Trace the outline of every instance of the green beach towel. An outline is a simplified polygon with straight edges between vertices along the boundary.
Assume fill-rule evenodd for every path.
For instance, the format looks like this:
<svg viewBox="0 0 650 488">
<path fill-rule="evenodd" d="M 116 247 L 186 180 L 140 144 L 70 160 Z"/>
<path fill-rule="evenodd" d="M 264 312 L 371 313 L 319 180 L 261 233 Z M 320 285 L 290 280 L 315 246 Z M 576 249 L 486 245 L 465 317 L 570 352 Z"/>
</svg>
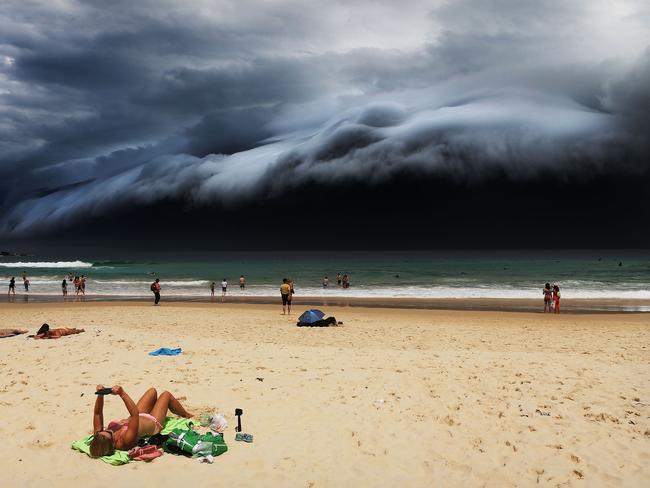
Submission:
<svg viewBox="0 0 650 488">
<path fill-rule="evenodd" d="M 164 427 L 160 433 L 164 435 L 167 435 L 175 429 L 190 429 L 193 424 L 192 420 L 184 418 L 167 417 L 165 423 Z M 116 450 L 111 456 L 105 456 L 98 458 L 105 462 L 112 465 L 121 465 L 130 462 L 131 460 L 128 456 L 128 451 Z M 94 435 L 89 435 L 72 443 L 71 448 L 77 450 L 90 456 L 90 444 Z"/>
</svg>

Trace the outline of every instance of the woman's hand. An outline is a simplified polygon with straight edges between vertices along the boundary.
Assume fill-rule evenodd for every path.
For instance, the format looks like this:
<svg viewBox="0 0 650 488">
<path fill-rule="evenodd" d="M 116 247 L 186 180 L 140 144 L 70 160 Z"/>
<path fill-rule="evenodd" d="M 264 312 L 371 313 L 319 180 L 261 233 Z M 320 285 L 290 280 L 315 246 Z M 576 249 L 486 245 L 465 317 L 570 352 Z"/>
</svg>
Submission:
<svg viewBox="0 0 650 488">
<path fill-rule="evenodd" d="M 100 390 L 104 389 L 104 386 L 100 384 L 96 386 L 96 391 L 100 391 Z"/>
<path fill-rule="evenodd" d="M 123 390 L 121 386 L 117 385 L 112 387 L 112 391 L 111 394 L 114 395 L 121 395 L 123 392 Z"/>
</svg>

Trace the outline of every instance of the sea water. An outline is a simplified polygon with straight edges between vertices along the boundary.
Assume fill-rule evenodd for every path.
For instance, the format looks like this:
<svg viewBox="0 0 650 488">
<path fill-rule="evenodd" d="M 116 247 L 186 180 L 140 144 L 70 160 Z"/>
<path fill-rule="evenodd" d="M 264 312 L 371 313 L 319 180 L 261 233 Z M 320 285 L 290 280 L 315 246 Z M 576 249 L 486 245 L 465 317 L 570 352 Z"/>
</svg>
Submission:
<svg viewBox="0 0 650 488">
<path fill-rule="evenodd" d="M 61 282 L 69 273 L 87 276 L 86 294 L 91 295 L 139 298 L 150 295 L 149 285 L 156 277 L 161 280 L 163 294 L 181 297 L 204 297 L 210 294 L 209 286 L 214 280 L 216 293 L 220 295 L 222 278 L 228 280 L 228 294 L 247 296 L 276 296 L 283 277 L 290 278 L 295 282 L 296 295 L 309 297 L 450 298 L 539 298 L 545 282 L 560 285 L 563 298 L 610 299 L 650 299 L 650 251 L 513 251 L 483 252 L 471 251 L 393 252 L 243 252 L 154 254 L 126 259 L 108 259 L 104 256 L 95 258 L 60 259 L 56 256 L 40 257 L 0 257 L 0 277 L 7 285 L 11 276 L 16 276 L 16 291 L 22 292 L 22 274 L 26 273 L 30 281 L 30 295 L 55 295 L 61 293 Z M 350 288 L 344 289 L 336 284 L 337 273 L 350 275 Z M 247 284 L 245 290 L 239 290 L 239 275 L 245 275 Z M 323 288 L 322 283 L 326 275 L 330 286 Z M 75 293 L 70 283 L 68 293 Z"/>
</svg>

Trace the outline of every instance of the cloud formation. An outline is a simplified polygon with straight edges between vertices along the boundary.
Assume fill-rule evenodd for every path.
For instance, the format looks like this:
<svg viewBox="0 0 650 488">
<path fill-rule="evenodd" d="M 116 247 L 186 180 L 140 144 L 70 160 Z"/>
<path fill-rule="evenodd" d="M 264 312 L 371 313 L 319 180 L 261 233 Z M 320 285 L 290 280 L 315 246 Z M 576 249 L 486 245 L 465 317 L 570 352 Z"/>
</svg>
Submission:
<svg viewBox="0 0 650 488">
<path fill-rule="evenodd" d="M 219 204 L 231 209 L 252 199 L 276 197 L 299 185 L 376 184 L 405 173 L 477 184 L 495 174 L 504 174 L 514 182 L 548 177 L 579 180 L 596 174 L 649 173 L 650 67 L 648 10 L 642 1 L 521 2 L 506 0 L 460 0 L 436 3 L 413 1 L 399 10 L 389 1 L 349 6 L 342 2 L 303 8 L 297 2 L 198 2 L 190 8 L 181 2 L 83 2 L 37 3 L 9 2 L 0 17 L 0 184 L 3 196 L 0 230 L 18 236 L 44 232 L 128 206 L 146 205 L 164 199 L 179 199 L 190 205 Z"/>
</svg>

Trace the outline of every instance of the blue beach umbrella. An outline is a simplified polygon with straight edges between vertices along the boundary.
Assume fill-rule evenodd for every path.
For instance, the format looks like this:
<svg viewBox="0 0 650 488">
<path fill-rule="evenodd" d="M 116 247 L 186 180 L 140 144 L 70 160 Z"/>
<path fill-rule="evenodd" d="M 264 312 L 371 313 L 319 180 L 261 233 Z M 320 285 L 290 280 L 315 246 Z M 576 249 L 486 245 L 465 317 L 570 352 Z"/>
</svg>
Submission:
<svg viewBox="0 0 650 488">
<path fill-rule="evenodd" d="M 299 318 L 299 321 L 302 323 L 311 324 L 322 319 L 326 315 L 322 311 L 315 309 L 305 311 Z"/>
</svg>

